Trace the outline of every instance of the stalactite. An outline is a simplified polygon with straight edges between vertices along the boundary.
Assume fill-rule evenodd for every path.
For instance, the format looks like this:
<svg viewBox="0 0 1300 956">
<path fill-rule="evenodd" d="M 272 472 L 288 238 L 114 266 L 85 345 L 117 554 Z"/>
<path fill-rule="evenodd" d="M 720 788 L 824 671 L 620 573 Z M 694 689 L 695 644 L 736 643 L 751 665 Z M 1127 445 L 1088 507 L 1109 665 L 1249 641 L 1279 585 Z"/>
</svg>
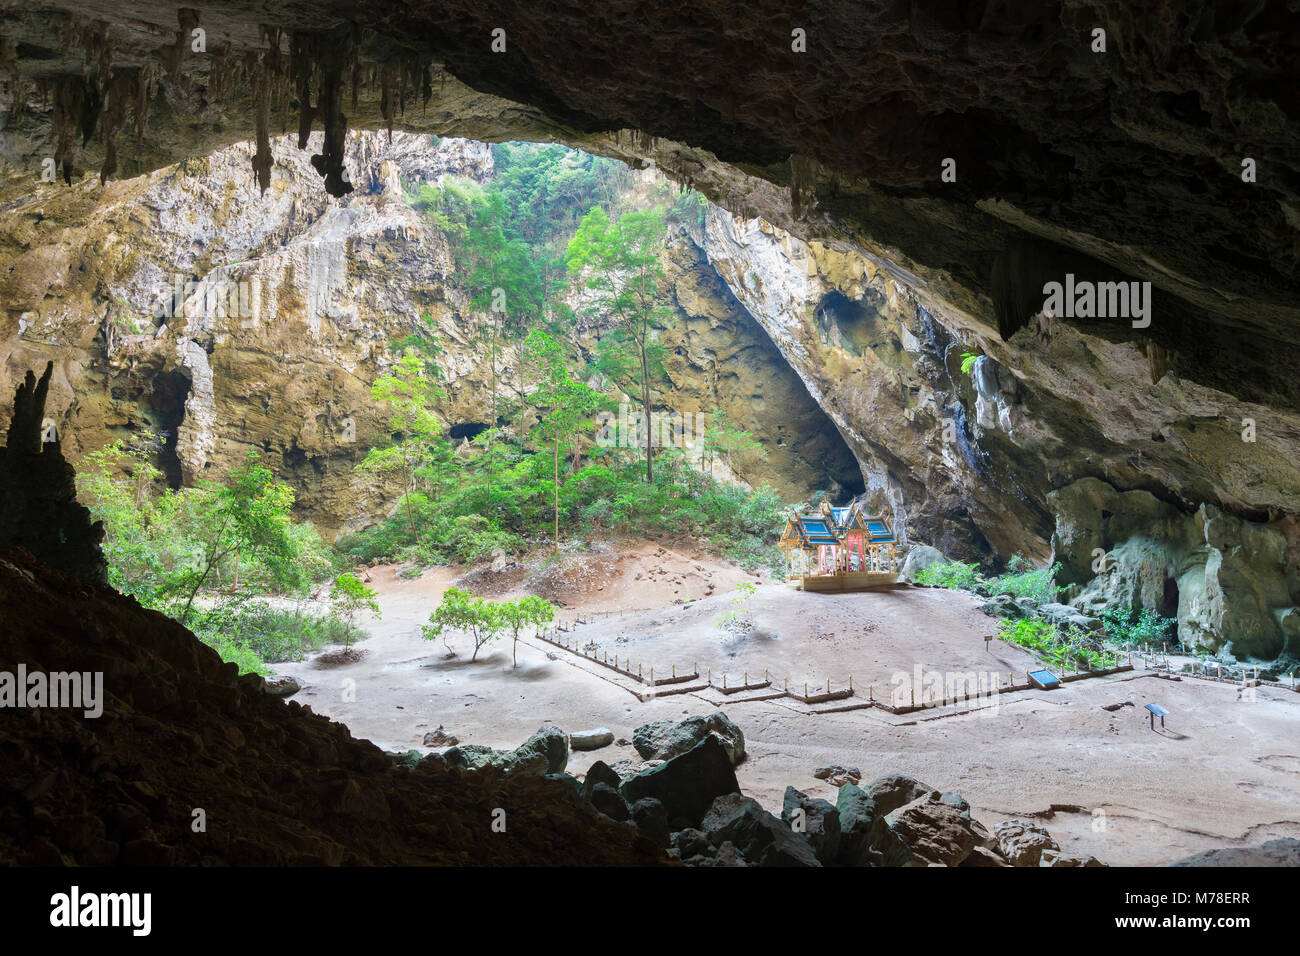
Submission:
<svg viewBox="0 0 1300 956">
<path fill-rule="evenodd" d="M 794 219 L 799 219 L 806 208 L 810 208 L 816 202 L 816 187 L 820 166 L 814 159 L 796 154 L 790 156 L 789 163 L 791 174 L 791 212 Z"/>
<path fill-rule="evenodd" d="M 354 21 L 351 25 L 352 54 L 350 66 L 351 80 L 351 107 L 354 111 L 358 108 L 358 104 L 361 70 L 360 44 L 361 44 L 360 24 Z"/>
<path fill-rule="evenodd" d="M 221 100 L 229 93 L 231 82 L 239 65 L 238 60 L 231 55 L 231 51 L 227 48 L 223 48 L 212 53 L 208 78 L 207 97 L 212 102 Z"/>
<path fill-rule="evenodd" d="M 70 185 L 75 170 L 74 165 L 79 147 L 87 142 L 94 131 L 100 110 L 100 97 L 95 85 L 83 77 L 64 75 L 55 80 L 53 90 L 53 103 L 51 137 L 55 144 L 54 162 L 62 171 L 65 183 Z M 81 144 L 77 142 L 77 133 L 81 133 Z"/>
<path fill-rule="evenodd" d="M 116 173 L 118 168 L 116 143 L 118 134 L 124 122 L 128 104 L 139 102 L 138 90 L 141 83 L 140 68 L 113 70 L 105 91 L 102 128 L 105 145 L 105 156 L 100 172 L 100 182 L 101 186 Z"/>
<path fill-rule="evenodd" d="M 269 103 L 270 99 L 269 80 L 264 62 L 260 62 L 254 53 L 250 53 L 245 56 L 253 88 L 253 107 L 255 131 L 255 153 L 251 163 L 262 195 L 269 188 L 273 163 L 269 139 Z"/>
<path fill-rule="evenodd" d="M 335 37 L 295 34 L 293 46 L 294 60 L 291 70 L 297 70 L 300 93 L 301 116 L 299 130 L 299 148 L 305 148 L 314 116 L 319 112 L 324 126 L 324 146 L 322 152 L 311 157 L 312 166 L 325 178 L 326 191 L 332 196 L 342 196 L 354 190 L 343 174 L 347 119 L 342 110 L 344 71 L 351 66 L 353 54 L 352 33 L 350 28 L 343 42 Z M 319 88 L 316 109 L 310 106 L 308 81 L 312 72 L 319 74 Z M 325 43 L 329 44 L 327 53 L 322 51 Z M 314 61 L 315 69 L 309 67 Z"/>
<path fill-rule="evenodd" d="M 178 27 L 172 76 L 172 80 L 178 80 L 185 50 L 190 43 L 192 31 L 199 26 L 200 14 L 197 9 L 181 7 L 177 9 Z"/>
<path fill-rule="evenodd" d="M 316 44 L 314 35 L 294 33 L 291 38 L 290 78 L 296 82 L 299 106 L 298 149 L 305 149 L 310 135 L 312 123 L 317 111 L 311 104 L 311 96 L 310 87 L 316 67 L 315 62 Z"/>
<path fill-rule="evenodd" d="M 256 148 L 252 163 L 256 179 L 263 195 L 270 185 L 273 160 L 269 138 L 270 110 L 272 102 L 287 104 L 289 97 L 289 85 L 284 74 L 281 52 L 281 31 L 276 27 L 262 25 L 260 34 L 267 44 L 267 49 L 259 56 L 250 52 L 245 57 L 245 65 L 249 78 L 253 102 Z"/>
<path fill-rule="evenodd" d="M 398 74 L 396 65 L 390 61 L 385 63 L 381 71 L 381 92 L 380 109 L 387 126 L 388 142 L 392 142 L 393 122 L 395 109 L 394 98 L 395 87 L 398 83 Z"/>
<path fill-rule="evenodd" d="M 147 129 L 147 125 L 153 99 L 157 92 L 158 80 L 161 75 L 159 67 L 153 63 L 146 63 L 136 70 L 136 82 L 134 86 L 134 122 L 136 142 L 140 144 Z"/>
<path fill-rule="evenodd" d="M 19 69 L 17 51 L 17 42 L 10 38 L 2 38 L 0 42 L 0 67 L 8 71 L 11 96 L 11 114 L 16 117 L 20 115 L 25 111 L 26 103 L 26 97 L 23 92 L 24 83 Z"/>
<path fill-rule="evenodd" d="M 1163 347 L 1153 340 L 1148 340 L 1145 348 L 1152 384 L 1156 384 L 1168 373 L 1170 366 L 1169 354 Z"/>
</svg>

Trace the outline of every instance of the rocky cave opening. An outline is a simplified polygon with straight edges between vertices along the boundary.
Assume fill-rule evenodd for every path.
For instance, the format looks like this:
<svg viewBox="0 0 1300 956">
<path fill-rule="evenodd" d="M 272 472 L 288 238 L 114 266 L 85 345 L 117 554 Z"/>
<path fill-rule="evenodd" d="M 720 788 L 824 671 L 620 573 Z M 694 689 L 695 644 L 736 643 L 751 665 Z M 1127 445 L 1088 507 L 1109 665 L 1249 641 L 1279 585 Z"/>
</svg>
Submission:
<svg viewBox="0 0 1300 956">
<path fill-rule="evenodd" d="M 470 422 L 466 423 L 459 423 L 451 425 L 448 430 L 449 437 L 456 441 L 472 439 L 485 431 L 488 427 L 487 423 Z"/>
<path fill-rule="evenodd" d="M 153 389 L 147 401 L 147 407 L 152 414 L 148 420 L 150 427 L 157 435 L 161 443 L 157 453 L 157 465 L 162 470 L 167 485 L 174 490 L 182 487 L 184 480 L 182 465 L 178 452 L 178 444 L 185 415 L 186 402 L 190 393 L 191 383 L 189 376 L 182 370 L 171 370 L 158 373 L 153 378 Z"/>
</svg>

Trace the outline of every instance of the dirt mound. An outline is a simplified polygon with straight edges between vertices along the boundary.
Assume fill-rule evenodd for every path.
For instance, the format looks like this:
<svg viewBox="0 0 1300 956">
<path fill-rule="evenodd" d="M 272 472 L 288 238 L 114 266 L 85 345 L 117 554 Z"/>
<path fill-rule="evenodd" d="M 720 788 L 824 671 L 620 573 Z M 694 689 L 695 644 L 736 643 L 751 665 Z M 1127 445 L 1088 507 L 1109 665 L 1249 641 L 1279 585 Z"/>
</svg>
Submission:
<svg viewBox="0 0 1300 956">
<path fill-rule="evenodd" d="M 414 769 L 403 768 L 371 743 L 354 739 L 344 726 L 266 694 L 259 678 L 242 677 L 185 629 L 109 589 L 51 571 L 22 550 L 0 550 L 0 672 L 102 672 L 102 716 L 86 718 L 84 708 L 13 707 L 0 722 L 0 859 L 25 864 L 452 864 L 456 865 L 647 864 L 666 859 L 648 841 L 598 815 L 564 783 L 491 771 L 463 773 L 426 760 Z M 505 832 L 493 828 L 504 809 Z"/>
<path fill-rule="evenodd" d="M 596 545 L 590 552 L 550 555 L 537 562 L 524 584 L 530 591 L 564 605 L 613 610 L 641 609 L 680 603 L 731 590 L 738 582 L 754 578 L 727 560 L 682 547 L 675 548 L 650 542 L 607 541 Z"/>
</svg>

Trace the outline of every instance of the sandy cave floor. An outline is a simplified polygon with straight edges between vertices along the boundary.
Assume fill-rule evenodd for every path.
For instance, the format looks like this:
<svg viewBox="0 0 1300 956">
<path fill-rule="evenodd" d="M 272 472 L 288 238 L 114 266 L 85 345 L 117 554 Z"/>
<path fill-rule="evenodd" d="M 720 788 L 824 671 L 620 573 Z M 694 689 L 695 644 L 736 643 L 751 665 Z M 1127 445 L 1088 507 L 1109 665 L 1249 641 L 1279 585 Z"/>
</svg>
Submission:
<svg viewBox="0 0 1300 956">
<path fill-rule="evenodd" d="M 639 701 L 600 668 L 531 637 L 519 641 L 517 669 L 512 669 L 509 638 L 488 647 L 471 664 L 469 638 L 451 638 L 457 657 L 448 658 L 441 642 L 422 640 L 420 628 L 446 588 L 455 584 L 498 597 L 540 592 L 574 610 L 612 612 L 578 628 L 573 636 L 666 674 L 671 667 L 709 669 L 735 683 L 746 669 L 755 682 L 766 668 L 775 685 L 841 688 L 851 673 L 860 697 L 908 693 L 902 675 L 998 671 L 1022 674 L 1035 660 L 1020 648 L 983 638 L 995 628 L 970 594 L 917 588 L 835 595 L 803 593 L 779 584 L 761 583 L 750 603 L 754 627 L 743 640 L 717 627 L 738 582 L 759 579 L 724 561 L 654 545 L 569 557 L 556 568 L 438 569 L 404 582 L 391 566 L 370 569 L 383 619 L 368 619 L 363 661 L 325 668 L 312 660 L 275 666 L 304 685 L 295 698 L 389 750 L 421 749 L 424 734 L 441 726 L 461 742 L 511 749 L 547 721 L 568 731 L 604 726 L 626 741 L 640 723 L 723 709 L 744 730 L 750 757 L 737 769 L 742 790 L 778 812 L 787 784 L 833 801 L 835 788 L 811 776 L 814 768 L 834 763 L 858 767 L 865 779 L 898 771 L 963 795 L 986 826 L 1014 816 L 1037 817 L 1068 852 L 1119 865 L 1159 865 L 1205 849 L 1300 835 L 1300 694 L 1262 686 L 1250 700 L 1234 686 L 1191 679 L 1172 681 L 1141 671 L 1065 684 L 1061 690 L 1002 695 L 992 708 L 950 716 L 944 710 L 898 717 L 878 709 L 816 715 L 788 700 L 742 701 L 707 692 Z M 616 744 L 598 751 L 572 754 L 568 770 L 579 776 L 596 760 L 639 759 L 631 746 Z M 1164 734 L 1150 731 L 1144 705 L 1155 700 L 1171 711 Z"/>
</svg>

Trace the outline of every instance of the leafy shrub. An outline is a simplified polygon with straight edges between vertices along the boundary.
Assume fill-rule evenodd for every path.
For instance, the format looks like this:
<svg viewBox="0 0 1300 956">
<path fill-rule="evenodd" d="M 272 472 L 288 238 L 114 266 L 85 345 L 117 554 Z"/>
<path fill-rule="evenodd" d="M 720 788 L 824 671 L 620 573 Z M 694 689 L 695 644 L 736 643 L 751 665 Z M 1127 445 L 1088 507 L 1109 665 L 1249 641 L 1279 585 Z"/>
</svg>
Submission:
<svg viewBox="0 0 1300 956">
<path fill-rule="evenodd" d="M 1059 563 L 1051 566 L 1037 569 L 1032 568 L 1017 554 L 1008 564 L 1008 572 L 987 580 L 980 589 L 989 596 L 1008 593 L 1018 598 L 1031 598 L 1042 603 L 1052 602 L 1063 589 L 1055 585 L 1054 578 L 1060 567 Z"/>
<path fill-rule="evenodd" d="M 999 635 L 1002 640 L 1030 649 L 1047 663 L 1081 669 L 1103 669 L 1115 666 L 1118 662 L 1117 656 L 1099 647 L 1095 639 L 1085 631 L 1073 625 L 1062 626 L 1039 619 L 1008 619 L 1001 622 Z"/>
<path fill-rule="evenodd" d="M 1177 618 L 1161 616 L 1147 609 L 1136 610 L 1129 608 L 1114 607 L 1105 609 L 1100 615 L 1108 640 L 1123 646 L 1143 646 L 1176 641 Z"/>
<path fill-rule="evenodd" d="M 271 671 L 264 660 L 249 645 L 227 639 L 219 633 L 197 635 L 216 651 L 224 662 L 236 664 L 240 675 L 252 673 L 265 677 L 270 675 Z"/>
<path fill-rule="evenodd" d="M 471 514 L 455 518 L 453 522 L 454 527 L 447 541 L 447 545 L 460 563 L 468 564 L 488 558 L 498 549 L 506 553 L 518 553 L 524 549 L 524 542 L 519 536 L 498 528 L 481 515 Z"/>
<path fill-rule="evenodd" d="M 222 648 L 243 648 L 263 662 L 301 661 L 307 654 L 331 643 L 344 643 L 347 639 L 347 624 L 331 613 L 322 615 L 276 607 L 264 601 L 227 602 L 212 608 L 195 610 L 190 616 L 190 627 L 199 638 L 222 653 Z"/>
<path fill-rule="evenodd" d="M 916 577 L 917 582 L 924 585 L 937 586 L 953 589 L 974 590 L 982 581 L 977 565 L 973 563 L 955 562 L 940 562 L 921 570 Z"/>
</svg>

